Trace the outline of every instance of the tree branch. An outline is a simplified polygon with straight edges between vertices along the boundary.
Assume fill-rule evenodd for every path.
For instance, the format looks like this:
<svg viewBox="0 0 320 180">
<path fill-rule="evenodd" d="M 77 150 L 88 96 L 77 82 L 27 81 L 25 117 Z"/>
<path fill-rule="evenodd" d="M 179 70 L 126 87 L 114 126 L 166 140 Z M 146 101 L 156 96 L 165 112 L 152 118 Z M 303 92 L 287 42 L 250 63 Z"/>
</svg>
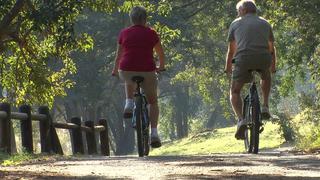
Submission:
<svg viewBox="0 0 320 180">
<path fill-rule="evenodd" d="M 24 0 L 17 0 L 15 4 L 11 10 L 7 13 L 1 21 L 0 24 L 0 32 L 1 32 L 8 27 L 13 20 L 18 14 L 22 8 L 24 4 Z"/>
</svg>

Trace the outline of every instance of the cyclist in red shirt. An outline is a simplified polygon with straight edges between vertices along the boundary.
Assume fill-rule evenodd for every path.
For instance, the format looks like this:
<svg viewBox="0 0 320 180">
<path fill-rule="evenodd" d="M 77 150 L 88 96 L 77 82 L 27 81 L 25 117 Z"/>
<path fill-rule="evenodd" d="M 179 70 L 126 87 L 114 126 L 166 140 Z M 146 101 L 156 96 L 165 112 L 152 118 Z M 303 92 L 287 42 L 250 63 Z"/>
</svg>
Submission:
<svg viewBox="0 0 320 180">
<path fill-rule="evenodd" d="M 124 118 L 131 118 L 133 113 L 134 103 L 133 98 L 136 84 L 131 80 L 133 76 L 140 76 L 145 78 L 142 84 L 149 105 L 149 113 L 151 125 L 151 147 L 156 148 L 161 146 L 161 142 L 157 131 L 157 127 L 159 115 L 159 109 L 157 99 L 157 81 L 156 72 L 159 71 L 164 70 L 165 64 L 165 58 L 161 42 L 157 33 L 152 29 L 146 25 L 147 21 L 147 13 L 144 7 L 137 6 L 132 8 L 130 14 L 131 26 L 122 30 L 118 38 L 117 55 L 116 53 L 115 64 L 112 74 L 115 75 L 119 74 L 120 78 L 125 81 L 126 101 L 124 111 Z M 153 56 L 154 49 L 158 56 L 160 65 L 157 69 Z"/>
</svg>

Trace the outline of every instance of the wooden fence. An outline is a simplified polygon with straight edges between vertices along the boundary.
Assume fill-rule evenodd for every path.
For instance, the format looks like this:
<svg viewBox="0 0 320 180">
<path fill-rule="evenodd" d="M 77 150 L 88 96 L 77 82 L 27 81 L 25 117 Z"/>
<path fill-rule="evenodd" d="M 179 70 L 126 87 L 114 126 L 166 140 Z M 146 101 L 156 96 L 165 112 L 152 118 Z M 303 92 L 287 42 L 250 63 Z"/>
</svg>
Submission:
<svg viewBox="0 0 320 180">
<path fill-rule="evenodd" d="M 19 107 L 19 112 L 11 112 L 11 106 L 7 103 L 0 103 L 0 143 L 1 141 L 0 147 L 10 154 L 14 153 L 13 146 L 14 141 L 12 129 L 12 120 L 20 120 L 22 147 L 28 152 L 33 153 L 32 121 L 39 121 L 40 125 L 40 133 L 41 153 L 52 153 L 63 154 L 62 148 L 55 128 L 67 129 L 71 131 L 72 141 L 71 140 L 73 154 L 84 154 L 84 143 L 82 133 L 85 132 L 86 134 L 87 150 L 88 154 L 97 154 L 97 145 L 96 136 L 99 132 L 100 138 L 99 144 L 100 142 L 101 155 L 110 156 L 110 152 L 107 121 L 101 118 L 96 126 L 93 121 L 87 121 L 82 124 L 80 118 L 76 117 L 72 118 L 70 123 L 61 123 L 53 121 L 50 115 L 48 107 L 44 106 L 39 107 L 38 113 L 31 113 L 31 107 L 28 105 L 23 105 Z"/>
</svg>

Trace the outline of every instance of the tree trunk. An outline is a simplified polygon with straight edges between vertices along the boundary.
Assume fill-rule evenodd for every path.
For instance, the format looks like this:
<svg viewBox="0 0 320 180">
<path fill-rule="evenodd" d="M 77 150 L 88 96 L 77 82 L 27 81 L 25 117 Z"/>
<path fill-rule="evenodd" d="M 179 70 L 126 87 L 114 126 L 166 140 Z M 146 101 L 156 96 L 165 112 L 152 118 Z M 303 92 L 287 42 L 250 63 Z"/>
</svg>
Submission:
<svg viewBox="0 0 320 180">
<path fill-rule="evenodd" d="M 188 127 L 189 127 L 188 123 L 189 107 L 189 97 L 188 88 L 186 87 L 180 86 L 176 88 L 176 94 L 174 100 L 174 104 L 175 112 L 174 117 L 176 125 L 177 134 L 177 138 L 182 138 L 188 136 Z"/>
</svg>

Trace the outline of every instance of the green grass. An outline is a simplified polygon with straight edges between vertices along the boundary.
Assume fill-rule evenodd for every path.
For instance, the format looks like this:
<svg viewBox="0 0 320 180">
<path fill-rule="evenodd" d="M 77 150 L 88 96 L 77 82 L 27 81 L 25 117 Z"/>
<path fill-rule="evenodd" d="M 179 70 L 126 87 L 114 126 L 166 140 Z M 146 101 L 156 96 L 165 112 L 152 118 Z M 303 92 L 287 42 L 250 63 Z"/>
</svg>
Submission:
<svg viewBox="0 0 320 180">
<path fill-rule="evenodd" d="M 233 127 L 223 128 L 211 131 L 204 132 L 190 137 L 164 144 L 161 148 L 151 151 L 149 155 L 207 155 L 213 153 L 241 152 L 244 152 L 244 145 L 243 140 L 235 140 L 234 135 L 236 128 L 235 126 Z M 284 141 L 280 134 L 279 125 L 269 122 L 265 124 L 265 129 L 262 133 L 260 137 L 260 149 L 264 149 L 275 148 L 279 147 Z"/>
<path fill-rule="evenodd" d="M 0 153 L 0 165 L 2 166 L 6 166 L 17 165 L 23 162 L 36 158 L 36 156 L 29 153 L 25 153 L 15 154 L 11 156 L 5 153 L 1 152 Z"/>
<path fill-rule="evenodd" d="M 62 159 L 60 158 L 66 159 L 71 158 L 68 156 L 63 156 L 55 154 L 44 154 L 46 153 L 40 154 L 33 154 L 25 152 L 11 155 L 11 156 L 8 154 L 0 151 L 0 166 L 12 166 L 21 164 L 26 162 L 30 162 L 49 161 L 53 161 L 57 159 Z"/>
</svg>

